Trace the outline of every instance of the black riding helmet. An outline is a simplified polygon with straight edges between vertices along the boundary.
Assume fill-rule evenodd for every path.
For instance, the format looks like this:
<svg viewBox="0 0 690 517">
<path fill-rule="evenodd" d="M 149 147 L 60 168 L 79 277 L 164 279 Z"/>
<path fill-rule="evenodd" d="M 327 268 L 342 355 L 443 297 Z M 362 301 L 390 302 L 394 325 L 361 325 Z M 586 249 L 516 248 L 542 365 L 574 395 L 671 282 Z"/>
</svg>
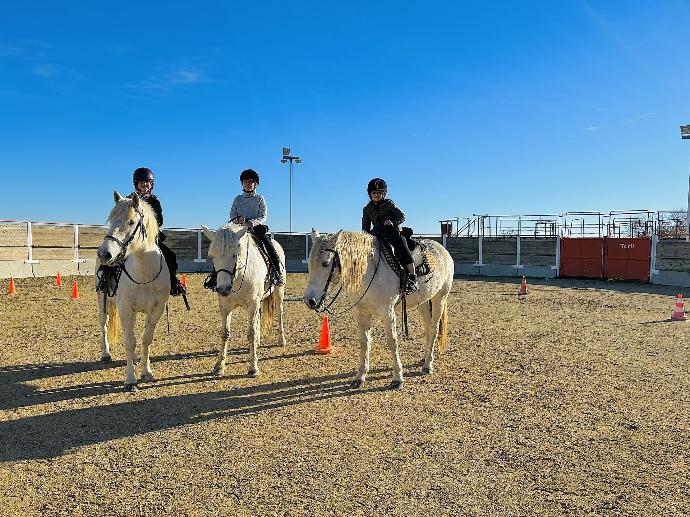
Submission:
<svg viewBox="0 0 690 517">
<path fill-rule="evenodd" d="M 257 186 L 260 182 L 258 173 L 252 169 L 247 169 L 243 171 L 242 171 L 240 175 L 240 180 L 241 182 L 247 180 L 254 180 L 257 184 Z"/>
<path fill-rule="evenodd" d="M 144 167 L 140 167 L 135 170 L 133 174 L 133 182 L 135 189 L 138 183 L 142 181 L 148 181 L 146 180 L 154 181 L 154 175 L 151 169 Z"/>
<path fill-rule="evenodd" d="M 385 180 L 381 178 L 374 178 L 368 182 L 367 191 L 369 195 L 374 191 L 377 190 L 387 191 L 387 185 Z"/>
</svg>

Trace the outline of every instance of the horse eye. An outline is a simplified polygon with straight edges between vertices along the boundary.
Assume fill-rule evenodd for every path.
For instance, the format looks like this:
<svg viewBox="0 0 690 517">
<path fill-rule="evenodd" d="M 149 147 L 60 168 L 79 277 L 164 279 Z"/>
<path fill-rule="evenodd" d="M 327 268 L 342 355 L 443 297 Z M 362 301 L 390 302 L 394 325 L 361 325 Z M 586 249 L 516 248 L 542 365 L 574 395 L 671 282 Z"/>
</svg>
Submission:
<svg viewBox="0 0 690 517">
<path fill-rule="evenodd" d="M 323 263 L 322 261 L 322 267 L 326 268 L 326 267 L 330 266 L 329 265 L 328 261 L 324 261 Z"/>
<path fill-rule="evenodd" d="M 135 224 L 134 223 L 134 222 L 133 220 L 129 220 L 128 224 L 131 225 Z"/>
</svg>

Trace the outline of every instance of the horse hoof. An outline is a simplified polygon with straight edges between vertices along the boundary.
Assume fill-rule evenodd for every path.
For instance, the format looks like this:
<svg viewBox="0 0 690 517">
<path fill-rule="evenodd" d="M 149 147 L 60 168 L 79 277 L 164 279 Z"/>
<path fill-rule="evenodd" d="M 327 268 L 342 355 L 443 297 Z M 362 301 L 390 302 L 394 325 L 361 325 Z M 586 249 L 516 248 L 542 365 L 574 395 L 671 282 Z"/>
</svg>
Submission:
<svg viewBox="0 0 690 517">
<path fill-rule="evenodd" d="M 125 391 L 132 393 L 134 393 L 138 391 L 138 388 L 136 383 L 132 384 L 125 384 Z"/>
<path fill-rule="evenodd" d="M 249 377 L 254 378 L 258 377 L 259 373 L 259 371 L 257 370 L 252 369 L 251 371 L 250 369 L 248 373 Z"/>
<path fill-rule="evenodd" d="M 426 366 L 422 368 L 422 373 L 426 375 L 428 375 L 432 373 L 432 371 L 433 371 L 431 367 Z"/>
<path fill-rule="evenodd" d="M 141 376 L 141 382 L 153 382 L 155 381 L 155 377 L 150 373 L 146 373 Z"/>
<path fill-rule="evenodd" d="M 110 363 L 112 362 L 112 358 L 109 354 L 100 358 L 100 362 L 105 363 Z"/>
<path fill-rule="evenodd" d="M 361 387 L 363 381 L 360 379 L 354 379 L 356 380 L 352 381 L 351 385 L 350 385 L 352 389 L 357 389 Z"/>
<path fill-rule="evenodd" d="M 403 383 L 403 381 L 399 380 L 395 380 L 390 383 L 389 388 L 391 390 L 397 390 L 401 388 Z"/>
</svg>

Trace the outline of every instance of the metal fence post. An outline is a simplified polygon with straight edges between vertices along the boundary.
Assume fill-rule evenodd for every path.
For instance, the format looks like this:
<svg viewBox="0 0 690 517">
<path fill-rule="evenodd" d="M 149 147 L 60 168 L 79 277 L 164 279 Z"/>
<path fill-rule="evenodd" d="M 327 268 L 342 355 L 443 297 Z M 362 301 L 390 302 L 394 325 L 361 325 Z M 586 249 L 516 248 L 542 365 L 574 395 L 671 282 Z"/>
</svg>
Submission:
<svg viewBox="0 0 690 517">
<path fill-rule="evenodd" d="M 201 235 L 202 231 L 200 227 L 198 230 L 197 228 L 197 258 L 193 260 L 196 263 L 205 263 L 207 259 L 203 259 L 201 255 L 202 251 L 201 252 L 202 244 L 202 239 Z"/>
<path fill-rule="evenodd" d="M 307 264 L 308 263 L 309 251 L 309 234 L 305 234 L 305 258 L 302 262 L 303 264 Z"/>
<path fill-rule="evenodd" d="M 85 261 L 85 259 L 80 259 L 79 256 L 79 237 L 78 224 L 74 224 L 74 257 L 72 261 L 74 263 L 86 262 Z"/>
<path fill-rule="evenodd" d="M 33 259 L 32 250 L 33 245 L 32 234 L 32 222 L 27 220 L 27 242 L 28 258 L 23 262 L 32 264 L 40 262 Z"/>
</svg>

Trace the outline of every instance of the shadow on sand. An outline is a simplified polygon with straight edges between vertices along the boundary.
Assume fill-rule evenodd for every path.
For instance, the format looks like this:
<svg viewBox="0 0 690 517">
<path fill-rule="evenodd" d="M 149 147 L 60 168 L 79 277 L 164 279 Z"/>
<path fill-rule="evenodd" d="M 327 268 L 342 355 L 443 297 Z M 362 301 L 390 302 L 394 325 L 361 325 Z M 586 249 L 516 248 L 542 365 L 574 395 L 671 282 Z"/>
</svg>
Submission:
<svg viewBox="0 0 690 517">
<path fill-rule="evenodd" d="M 58 457 L 71 449 L 126 437 L 224 418 L 257 413 L 284 407 L 327 399 L 360 395 L 388 389 L 387 385 L 357 389 L 351 389 L 352 372 L 341 374 L 236 388 L 219 391 L 146 399 L 133 394 L 130 401 L 81 409 L 69 410 L 0 422 L 0 462 Z M 180 384 L 208 380 L 208 373 L 174 378 L 165 378 L 154 384 L 140 384 L 141 391 L 153 389 L 160 385 Z M 119 382 L 82 388 L 76 396 L 92 396 L 123 388 Z M 372 370 L 367 382 L 387 380 L 390 374 L 388 369 Z M 70 387 L 62 390 L 55 390 L 56 400 L 70 399 L 75 394 Z M 71 365 L 57 365 L 63 371 L 88 371 L 82 362 Z M 420 372 L 407 372 L 408 377 L 419 376 Z"/>
</svg>

